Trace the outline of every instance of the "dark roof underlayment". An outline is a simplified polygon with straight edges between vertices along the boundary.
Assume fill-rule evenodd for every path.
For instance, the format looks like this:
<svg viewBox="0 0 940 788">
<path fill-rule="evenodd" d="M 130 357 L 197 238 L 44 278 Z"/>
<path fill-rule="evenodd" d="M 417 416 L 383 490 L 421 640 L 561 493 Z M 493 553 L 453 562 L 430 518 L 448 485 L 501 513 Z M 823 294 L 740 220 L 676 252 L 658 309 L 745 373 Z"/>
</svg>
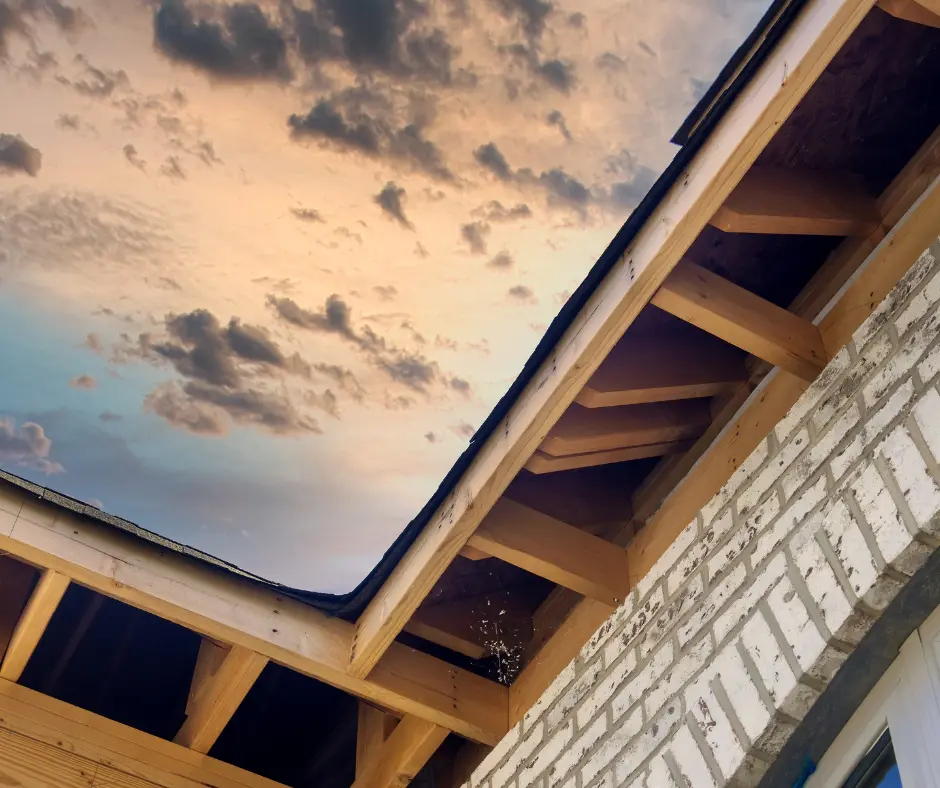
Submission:
<svg viewBox="0 0 940 788">
<path fill-rule="evenodd" d="M 163 547 L 200 560 L 214 567 L 268 587 L 328 613 L 349 620 L 357 618 L 469 467 L 478 452 L 501 422 L 605 277 L 637 234 L 709 136 L 732 103 L 770 53 L 805 4 L 805 0 L 774 0 L 754 30 L 737 50 L 673 137 L 672 141 L 683 146 L 626 221 L 576 290 L 560 310 L 514 382 L 473 436 L 468 447 L 451 468 L 432 497 L 401 533 L 366 578 L 350 593 L 337 595 L 293 589 L 261 578 L 197 549 L 167 539 L 152 531 L 9 473 L 0 471 L 0 478 L 56 505 Z"/>
</svg>

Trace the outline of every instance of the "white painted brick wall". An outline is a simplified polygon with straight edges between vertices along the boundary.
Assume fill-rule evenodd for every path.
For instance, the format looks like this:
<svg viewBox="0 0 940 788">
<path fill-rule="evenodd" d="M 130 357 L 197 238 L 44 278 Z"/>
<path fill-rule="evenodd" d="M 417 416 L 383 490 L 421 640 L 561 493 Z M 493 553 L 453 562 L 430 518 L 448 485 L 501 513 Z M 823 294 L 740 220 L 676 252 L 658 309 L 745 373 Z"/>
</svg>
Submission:
<svg viewBox="0 0 940 788">
<path fill-rule="evenodd" d="M 747 788 L 758 784 L 766 769 L 882 611 L 940 542 L 940 265 L 940 241 L 925 254 L 789 412 L 684 531 L 582 651 L 471 777 L 470 788 Z"/>
</svg>

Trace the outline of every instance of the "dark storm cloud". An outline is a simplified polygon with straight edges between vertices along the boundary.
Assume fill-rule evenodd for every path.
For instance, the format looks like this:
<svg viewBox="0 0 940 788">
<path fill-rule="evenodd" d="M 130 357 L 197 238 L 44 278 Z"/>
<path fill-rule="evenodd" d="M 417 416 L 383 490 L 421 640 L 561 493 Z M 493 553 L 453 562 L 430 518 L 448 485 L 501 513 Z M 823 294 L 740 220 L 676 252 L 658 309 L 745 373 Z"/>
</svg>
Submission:
<svg viewBox="0 0 940 788">
<path fill-rule="evenodd" d="M 559 168 L 554 168 L 540 174 L 536 180 L 544 187 L 549 196 L 549 200 L 566 204 L 579 208 L 586 208 L 592 199 L 590 191 L 585 185 Z"/>
<path fill-rule="evenodd" d="M 485 222 L 481 221 L 476 221 L 461 226 L 461 237 L 467 244 L 472 254 L 477 255 L 484 255 L 487 251 L 486 238 L 489 234 L 491 230 L 490 226 Z"/>
<path fill-rule="evenodd" d="M 498 148 L 495 143 L 491 142 L 480 146 L 474 152 L 474 157 L 479 164 L 488 170 L 499 179 L 503 181 L 508 181 L 512 179 L 512 171 L 505 157 Z"/>
<path fill-rule="evenodd" d="M 403 199 L 406 195 L 405 189 L 396 185 L 394 182 L 388 182 L 374 199 L 374 200 L 387 215 L 397 221 L 404 227 L 408 229 L 415 229 L 407 218 L 404 212 Z"/>
<path fill-rule="evenodd" d="M 113 70 L 96 67 L 84 55 L 78 54 L 74 60 L 82 67 L 80 76 L 75 79 L 70 79 L 60 74 L 55 77 L 58 82 L 71 88 L 81 95 L 88 98 L 109 98 L 117 89 L 129 87 L 130 83 L 126 73 L 123 69 Z"/>
<path fill-rule="evenodd" d="M 451 389 L 465 396 L 469 396 L 471 389 L 471 384 L 467 381 L 458 377 L 453 377 L 447 382 Z"/>
<path fill-rule="evenodd" d="M 40 151 L 28 143 L 22 136 L 5 133 L 0 133 L 0 174 L 7 174 L 24 173 L 32 177 L 37 176 L 40 170 L 42 161 L 42 155 Z"/>
<path fill-rule="evenodd" d="M 200 68 L 220 78 L 235 79 L 266 79 L 287 80 L 291 75 L 288 60 L 287 40 L 284 32 L 254 3 L 239 3 L 214 8 L 211 16 L 203 17 L 185 0 L 162 0 L 154 14 L 154 36 L 157 47 L 168 57 Z"/>
<path fill-rule="evenodd" d="M 579 12 L 574 12 L 569 15 L 566 21 L 569 26 L 573 28 L 580 29 L 585 27 L 587 21 L 586 14 Z"/>
<path fill-rule="evenodd" d="M 46 435 L 42 426 L 34 422 L 25 422 L 19 426 L 10 417 L 0 417 L 0 463 L 7 466 L 13 464 L 37 470 L 46 474 L 58 473 L 65 470 L 60 464 L 50 459 L 52 440 Z"/>
<path fill-rule="evenodd" d="M 507 270 L 514 265 L 514 260 L 511 254 L 506 251 L 501 251 L 492 258 L 487 265 L 490 267 L 500 270 Z"/>
<path fill-rule="evenodd" d="M 298 219 L 305 222 L 318 223 L 323 223 L 324 221 L 323 217 L 317 210 L 310 208 L 301 208 L 293 207 L 289 209 L 293 215 Z"/>
<path fill-rule="evenodd" d="M 538 64 L 538 72 L 550 85 L 564 93 L 568 93 L 575 84 L 575 72 L 573 64 L 557 59 L 551 59 Z"/>
<path fill-rule="evenodd" d="M 369 156 L 403 162 L 411 168 L 439 180 L 453 180 L 453 174 L 447 166 L 438 146 L 424 136 L 424 118 L 417 117 L 401 126 L 388 97 L 365 88 L 353 88 L 319 99 L 306 115 L 293 114 L 287 119 L 294 140 L 312 139 L 340 150 L 357 152 Z"/>
<path fill-rule="evenodd" d="M 538 40 L 544 30 L 546 19 L 554 8 L 553 4 L 544 0 L 496 0 L 497 7 L 505 18 L 511 19 L 515 18 L 520 24 L 527 37 Z"/>
<path fill-rule="evenodd" d="M 43 19 L 50 21 L 65 33 L 74 33 L 87 25 L 90 21 L 83 11 L 63 3 L 59 0 L 0 0 L 0 59 L 5 58 L 10 35 L 18 35 L 28 40 L 32 39 L 32 24 Z"/>
<path fill-rule="evenodd" d="M 367 325 L 359 329 L 354 326 L 350 307 L 338 294 L 327 297 L 323 310 L 313 310 L 302 307 L 291 298 L 268 295 L 267 303 L 282 320 L 296 327 L 318 332 L 336 335 L 356 346 L 369 363 L 379 369 L 390 379 L 418 392 L 425 393 L 433 386 L 440 384 L 458 391 L 439 371 L 437 364 L 419 353 L 411 352 L 395 346 Z"/>
<path fill-rule="evenodd" d="M 548 114 L 546 121 L 549 126 L 557 127 L 564 138 L 569 142 L 572 140 L 572 136 L 562 113 L 558 110 L 554 110 Z"/>
<path fill-rule="evenodd" d="M 609 202 L 614 209 L 633 209 L 651 188 L 656 179 L 656 173 L 650 168 L 639 163 L 636 155 L 623 148 L 617 155 L 607 157 L 605 161 L 605 171 L 618 179 L 611 186 L 609 196 Z"/>
</svg>

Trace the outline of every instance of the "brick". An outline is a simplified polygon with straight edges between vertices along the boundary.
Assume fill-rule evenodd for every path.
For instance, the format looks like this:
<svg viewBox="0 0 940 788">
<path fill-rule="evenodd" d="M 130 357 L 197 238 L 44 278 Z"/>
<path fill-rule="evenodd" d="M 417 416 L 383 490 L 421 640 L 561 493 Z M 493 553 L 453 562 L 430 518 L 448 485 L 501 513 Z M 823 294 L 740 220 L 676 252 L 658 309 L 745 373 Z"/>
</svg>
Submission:
<svg viewBox="0 0 940 788">
<path fill-rule="evenodd" d="M 826 394 L 818 403 L 812 416 L 812 421 L 817 433 L 822 433 L 833 417 L 844 407 L 854 390 L 851 380 L 846 384 L 846 380 L 858 365 L 850 371 L 851 362 L 848 348 L 844 347 L 829 364 L 823 374 L 829 377 Z"/>
<path fill-rule="evenodd" d="M 751 556 L 751 565 L 756 568 L 762 564 L 790 535 L 808 515 L 826 496 L 827 478 L 823 475 L 811 486 L 782 512 L 770 528 L 755 541 Z"/>
<path fill-rule="evenodd" d="M 899 337 L 903 335 L 912 325 L 928 314 L 940 300 L 940 277 L 934 276 L 919 293 L 912 298 L 904 310 L 894 320 Z"/>
<path fill-rule="evenodd" d="M 777 621 L 782 631 L 786 643 L 793 652 L 801 668 L 806 672 L 811 668 L 825 647 L 825 642 L 817 627 L 788 577 L 783 577 L 771 591 L 768 597 L 768 606 L 770 613 Z"/>
<path fill-rule="evenodd" d="M 850 357 L 847 350 L 843 349 L 829 362 L 816 380 L 809 387 L 793 406 L 788 413 L 776 426 L 774 431 L 779 443 L 784 444 L 793 432 L 816 407 L 828 390 L 840 377 L 850 363 Z"/>
<path fill-rule="evenodd" d="M 793 436 L 769 461 L 748 487 L 744 489 L 737 500 L 738 511 L 744 514 L 759 502 L 764 495 L 793 462 L 809 445 L 809 435 L 807 429 L 802 429 Z"/>
<path fill-rule="evenodd" d="M 643 727 L 642 710 L 638 708 L 622 722 L 613 728 L 609 736 L 585 760 L 581 769 L 581 777 L 582 785 L 586 785 L 610 764 L 613 759 L 626 747 L 634 747 L 639 740 L 646 738 L 646 734 L 637 737 Z M 617 785 L 621 783 L 631 776 L 634 769 L 622 778 L 615 772 Z M 664 737 L 669 731 L 664 727 L 661 732 Z"/>
<path fill-rule="evenodd" d="M 661 754 L 651 761 L 647 778 L 647 783 L 648 788 L 681 788 L 675 781 L 667 763 Z"/>
<path fill-rule="evenodd" d="M 635 615 L 630 618 L 621 631 L 611 638 L 605 647 L 605 664 L 610 665 L 616 655 L 631 647 L 636 639 L 659 612 L 665 603 L 665 596 L 662 586 L 658 586 L 653 593 L 638 609 Z"/>
<path fill-rule="evenodd" d="M 602 715 L 584 731 L 579 735 L 578 739 L 563 751 L 549 768 L 548 777 L 549 785 L 554 786 L 564 778 L 572 768 L 578 764 L 587 753 L 607 731 L 606 716 Z"/>
<path fill-rule="evenodd" d="M 730 530 L 734 524 L 733 514 L 730 508 L 724 510 L 720 517 L 716 518 L 704 531 L 702 536 L 677 563 L 667 578 L 667 591 L 671 597 L 675 592 L 702 563 L 707 556 Z"/>
<path fill-rule="evenodd" d="M 487 776 L 492 769 L 500 764 L 519 742 L 522 730 L 522 723 L 520 722 L 513 726 L 508 732 L 494 747 L 473 773 L 475 775 L 480 774 L 481 778 Z"/>
<path fill-rule="evenodd" d="M 652 658 L 649 662 L 631 681 L 627 682 L 621 691 L 616 695 L 611 703 L 611 711 L 615 721 L 637 703 L 663 675 L 672 664 L 675 658 L 673 643 L 667 642 Z"/>
<path fill-rule="evenodd" d="M 587 695 L 598 676 L 602 666 L 600 660 L 596 660 L 586 667 L 578 678 L 558 700 L 544 717 L 546 733 L 550 733 L 558 725 L 567 718 L 576 705 Z"/>
<path fill-rule="evenodd" d="M 940 370 L 940 345 L 936 345 L 927 353 L 917 368 L 918 376 L 926 383 L 933 383 L 933 380 Z"/>
<path fill-rule="evenodd" d="M 535 750 L 544 740 L 543 729 L 540 722 L 529 729 L 525 736 L 521 738 L 517 745 L 513 748 L 505 762 L 492 774 L 492 781 L 495 786 L 505 786 L 518 770 L 522 764 L 526 762 Z"/>
<path fill-rule="evenodd" d="M 612 695 L 637 665 L 635 653 L 630 651 L 591 692 L 584 701 L 577 714 L 578 723 L 579 727 L 584 727 L 597 712 L 608 703 Z"/>
<path fill-rule="evenodd" d="M 841 565 L 846 576 L 856 595 L 863 599 L 876 582 L 879 574 L 874 560 L 859 526 L 853 518 L 844 500 L 839 499 L 823 511 L 822 517 L 823 529 L 833 550 Z"/>
<path fill-rule="evenodd" d="M 735 788 L 758 788 L 769 767 L 766 762 L 750 755 L 746 757 L 744 762 L 736 775 L 734 782 Z"/>
<path fill-rule="evenodd" d="M 711 642 L 709 638 L 704 638 L 696 644 L 683 652 L 669 671 L 646 692 L 643 700 L 647 718 L 651 718 L 656 715 L 673 694 L 677 693 L 705 664 L 712 653 Z"/>
<path fill-rule="evenodd" d="M 721 771 L 723 777 L 727 779 L 732 777 L 744 760 L 745 752 L 740 741 L 714 693 L 708 686 L 703 685 L 697 699 L 688 706 L 691 717 L 695 720 L 702 735 Z"/>
<path fill-rule="evenodd" d="M 812 678 L 824 684 L 828 684 L 844 663 L 847 657 L 846 653 L 830 645 L 827 645 L 808 671 L 808 675 Z"/>
<path fill-rule="evenodd" d="M 879 367 L 863 390 L 863 397 L 867 406 L 871 407 L 879 400 L 900 380 L 906 375 L 931 344 L 937 333 L 937 320 L 935 315 L 927 324 L 921 326 L 907 336 L 894 356 Z"/>
<path fill-rule="evenodd" d="M 708 577 L 710 582 L 717 576 L 724 572 L 731 563 L 738 557 L 757 535 L 767 527 L 779 513 L 780 507 L 777 496 L 772 496 L 752 511 L 742 526 L 734 532 L 728 542 L 717 551 L 715 556 L 708 563 Z"/>
<path fill-rule="evenodd" d="M 813 518 L 805 529 L 807 538 L 794 539 L 789 546 L 793 560 L 830 633 L 837 633 L 852 613 L 852 606 L 819 544 L 813 536 L 822 524 L 820 518 Z"/>
<path fill-rule="evenodd" d="M 860 412 L 857 405 L 853 404 L 826 432 L 809 450 L 804 457 L 791 468 L 783 478 L 782 483 L 787 500 L 801 487 L 805 484 L 856 425 L 860 418 Z"/>
<path fill-rule="evenodd" d="M 778 718 L 774 718 L 771 722 L 767 729 L 755 745 L 756 748 L 767 755 L 773 760 L 777 758 L 780 754 L 782 749 L 794 731 L 794 726 L 785 720 Z"/>
<path fill-rule="evenodd" d="M 669 749 L 688 788 L 717 788 L 717 784 L 696 741 L 687 725 L 682 725 L 676 733 L 670 744 Z"/>
<path fill-rule="evenodd" d="M 749 739 L 753 741 L 763 732 L 770 718 L 770 714 L 745 664 L 738 651 L 738 641 L 734 641 L 721 651 L 715 661 L 715 678 L 722 686 L 732 706 L 734 712 Z"/>
<path fill-rule="evenodd" d="M 573 737 L 574 727 L 573 721 L 569 721 L 566 725 L 553 734 L 533 758 L 524 765 L 519 778 L 522 784 L 529 785 L 553 763 L 568 746 Z"/>
<path fill-rule="evenodd" d="M 875 412 L 869 414 L 868 418 L 851 441 L 831 458 L 830 465 L 834 479 L 839 480 L 857 461 L 867 447 L 877 439 L 880 435 L 910 402 L 914 394 L 913 382 L 908 380 L 898 388 L 886 402 L 879 406 Z"/>
<path fill-rule="evenodd" d="M 672 566 L 693 543 L 698 537 L 698 518 L 688 524 L 657 561 L 649 572 L 637 585 L 638 596 L 643 599 L 649 591 Z"/>
<path fill-rule="evenodd" d="M 620 784 L 630 779 L 648 757 L 668 738 L 683 716 L 680 704 L 676 703 L 669 703 L 655 719 L 644 726 L 640 735 L 631 737 L 628 744 L 622 748 L 614 766 L 614 773 L 616 784 Z M 586 782 L 582 773 L 582 785 Z"/>
<path fill-rule="evenodd" d="M 644 659 L 675 626 L 679 619 L 695 606 L 702 595 L 704 590 L 704 583 L 701 576 L 697 576 L 684 588 L 677 595 L 649 628 L 639 647 L 640 658 Z"/>
<path fill-rule="evenodd" d="M 907 574 L 911 574 L 909 549 L 914 539 L 905 524 L 902 516 L 875 465 L 868 465 L 861 472 L 851 488 L 865 521 L 874 535 L 877 546 L 884 560 L 893 567 Z"/>
<path fill-rule="evenodd" d="M 756 667 L 760 679 L 769 694 L 775 709 L 779 709 L 797 685 L 797 679 L 771 629 L 762 613 L 758 612 L 742 628 L 741 642 Z"/>
<path fill-rule="evenodd" d="M 729 633 L 735 627 L 750 614 L 762 597 L 766 595 L 774 583 L 782 576 L 786 569 L 786 562 L 783 554 L 777 554 L 764 568 L 738 598 L 732 601 L 723 613 L 716 618 L 713 625 L 716 641 L 719 645 Z"/>
<path fill-rule="evenodd" d="M 523 731 L 527 733 L 530 727 L 538 722 L 543 714 L 565 690 L 570 683 L 574 681 L 576 673 L 576 664 L 572 661 L 563 669 L 548 688 L 523 717 Z"/>
<path fill-rule="evenodd" d="M 714 587 L 708 595 L 691 613 L 685 623 L 678 628 L 677 635 L 680 646 L 683 646 L 696 637 L 703 627 L 707 625 L 728 600 L 739 590 L 746 580 L 746 567 L 740 562 L 736 567 L 726 574 L 724 578 Z"/>
<path fill-rule="evenodd" d="M 912 411 L 912 416 L 924 439 L 935 462 L 940 455 L 940 393 L 935 389 L 931 388 L 926 391 L 920 400 L 914 407 Z M 0 509 L 4 508 L 1 500 L 0 502 Z M 940 277 L 935 281 L 940 282 Z"/>
<path fill-rule="evenodd" d="M 923 457 L 907 430 L 899 426 L 879 445 L 878 452 L 886 459 L 919 529 L 938 534 L 937 525 L 930 523 L 933 517 L 940 509 L 940 486 L 930 475 Z"/>
<path fill-rule="evenodd" d="M 636 607 L 639 601 L 639 595 L 635 590 L 628 595 L 624 601 L 617 609 L 598 629 L 581 651 L 580 658 L 584 663 L 588 663 L 597 651 L 606 644 L 608 639 L 613 633 L 621 630 L 625 622 L 631 618 L 636 611 Z"/>
</svg>

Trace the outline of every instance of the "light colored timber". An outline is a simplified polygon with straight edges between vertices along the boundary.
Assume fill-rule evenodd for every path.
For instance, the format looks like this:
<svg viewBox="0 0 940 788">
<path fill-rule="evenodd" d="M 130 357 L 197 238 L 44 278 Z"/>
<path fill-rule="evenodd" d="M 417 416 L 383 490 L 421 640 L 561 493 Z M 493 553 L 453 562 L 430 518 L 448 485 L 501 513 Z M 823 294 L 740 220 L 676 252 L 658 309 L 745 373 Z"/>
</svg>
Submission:
<svg viewBox="0 0 940 788">
<path fill-rule="evenodd" d="M 610 543 L 561 521 L 504 497 L 492 509 L 470 540 L 471 545 L 500 559 L 591 598 L 615 607 L 623 600 L 629 587 L 626 558 L 622 550 Z"/>
<path fill-rule="evenodd" d="M 588 467 L 593 467 L 638 459 L 664 456 L 683 452 L 691 446 L 692 442 L 688 440 L 680 440 L 618 449 L 554 457 L 541 451 L 536 451 L 525 466 L 526 470 L 536 474 L 543 474 Z"/>
<path fill-rule="evenodd" d="M 401 720 L 382 745 L 366 771 L 356 778 L 353 788 L 396 788 L 409 784 L 427 762 L 448 735 L 448 730 L 412 716 L 406 716 Z"/>
<path fill-rule="evenodd" d="M 477 561 L 492 557 L 481 551 L 467 545 L 465 545 L 460 552 L 459 555 L 470 560 Z"/>
<path fill-rule="evenodd" d="M 879 226 L 880 220 L 876 201 L 851 183 L 851 179 L 831 173 L 824 174 L 755 166 L 746 175 L 711 220 L 712 225 L 726 232 L 792 235 L 867 236 Z"/>
<path fill-rule="evenodd" d="M 151 786 L 170 788 L 282 788 L 281 784 L 68 704 L 6 680 L 0 680 L 0 774 L 7 777 L 8 784 L 28 788 L 88 788 L 92 785 L 113 788 L 143 788 Z"/>
<path fill-rule="evenodd" d="M 685 400 L 673 402 L 622 406 L 614 408 L 584 408 L 574 403 L 558 421 L 540 447 L 542 453 L 555 457 L 560 457 L 672 442 L 697 437 L 711 421 L 707 400 Z"/>
<path fill-rule="evenodd" d="M 398 713 L 420 716 L 478 742 L 494 744 L 507 732 L 508 688 L 397 643 L 366 681 L 351 676 L 346 669 L 355 626 L 228 573 L 61 509 L 0 482 L 4 506 L 15 506 L 18 513 L 0 532 L 0 549 L 33 565 L 52 569 L 93 590 L 184 626 L 217 642 L 240 647 Z"/>
<path fill-rule="evenodd" d="M 555 346 L 555 350 L 514 403 L 503 422 L 488 439 L 452 491 L 384 583 L 358 621 L 356 639 L 349 657 L 349 673 L 360 678 L 368 675 L 490 509 L 678 262 L 787 118 L 874 4 L 874 0 L 811 0 L 801 10 L 688 165 L 682 178 L 672 187 Z"/>
<path fill-rule="evenodd" d="M 895 17 L 903 20 L 931 27 L 940 28 L 940 3 L 921 0 L 879 0 L 878 7 Z"/>
<path fill-rule="evenodd" d="M 486 649 L 481 645 L 462 636 L 421 620 L 419 610 L 406 625 L 403 631 L 437 644 L 473 659 L 482 659 L 487 653 Z M 491 557 L 477 550 L 485 558 Z"/>
<path fill-rule="evenodd" d="M 173 741 L 198 752 L 207 754 L 267 664 L 268 658 L 241 647 L 224 647 L 205 639 L 201 643 L 186 711 L 187 718 Z"/>
<path fill-rule="evenodd" d="M 382 710 L 360 701 L 358 708 L 358 719 L 355 773 L 357 780 L 364 776 L 371 766 L 376 760 L 383 745 L 398 723 L 397 719 Z"/>
<path fill-rule="evenodd" d="M 827 359 L 818 330 L 813 324 L 767 301 L 702 267 L 686 262 L 674 270 L 652 300 L 654 305 L 680 318 L 808 381 L 812 381 L 825 365 Z"/>
<path fill-rule="evenodd" d="M 0 667 L 0 678 L 12 681 L 18 681 L 62 598 L 70 582 L 68 577 L 47 568 L 42 574 L 16 626 Z"/>
<path fill-rule="evenodd" d="M 587 408 L 607 407 L 722 395 L 735 388 L 748 377 L 740 351 L 710 335 L 689 326 L 688 330 L 668 334 L 664 336 L 625 335 L 602 363 L 574 401 Z"/>
<path fill-rule="evenodd" d="M 777 368 L 749 397 L 738 413 L 630 542 L 627 552 L 633 586 L 645 576 L 700 509 L 705 505 L 785 414 L 809 385 L 804 381 Z M 838 351 L 888 294 L 935 238 L 940 221 L 940 176 L 936 178 L 916 200 L 910 191 L 898 188 L 892 210 L 898 212 L 907 204 L 907 211 L 885 239 L 874 250 L 818 320 L 823 341 L 831 355 Z M 517 678 L 510 691 L 510 722 L 517 722 L 606 619 L 595 601 L 582 600 Z M 849 239 L 842 243 L 864 245 L 868 239 Z M 643 501 L 636 501 L 637 511 L 643 511 Z"/>
</svg>

